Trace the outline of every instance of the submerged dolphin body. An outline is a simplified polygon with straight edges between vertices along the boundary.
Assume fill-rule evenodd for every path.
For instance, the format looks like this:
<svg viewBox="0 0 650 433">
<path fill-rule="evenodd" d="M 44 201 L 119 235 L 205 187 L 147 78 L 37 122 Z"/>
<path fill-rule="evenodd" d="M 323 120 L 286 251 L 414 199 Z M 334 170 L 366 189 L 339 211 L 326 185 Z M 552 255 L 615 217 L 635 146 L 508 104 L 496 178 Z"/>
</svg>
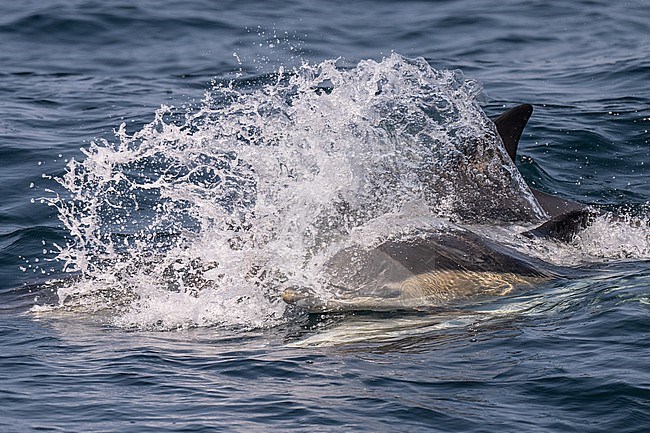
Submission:
<svg viewBox="0 0 650 433">
<path fill-rule="evenodd" d="M 328 294 L 319 294 L 312 288 L 295 286 L 286 288 L 281 296 L 285 302 L 310 312 L 322 312 L 364 310 L 380 311 L 393 310 L 420 310 L 456 304 L 466 299 L 484 295 L 491 296 L 507 294 L 516 287 L 526 287 L 565 274 L 567 270 L 520 253 L 459 226 L 447 225 L 441 230 L 418 230 L 397 239 L 390 239 L 369 250 L 356 245 L 341 250 L 325 265 L 328 276 Z M 590 211 L 583 205 L 531 189 L 540 206 L 549 216 L 549 220 L 524 235 L 547 237 L 568 240 L 589 223 L 592 217 Z M 532 113 L 532 105 L 521 105 L 509 110 L 493 121 L 509 156 L 514 162 L 521 133 Z"/>
<path fill-rule="evenodd" d="M 320 296 L 311 288 L 291 287 L 284 290 L 282 297 L 284 301 L 311 312 L 321 312 L 363 310 L 421 310 L 448 305 L 480 295 L 505 295 L 517 287 L 528 287 L 559 275 L 558 270 L 545 263 L 522 255 L 516 251 L 491 241 L 470 231 L 457 226 L 451 226 L 442 231 L 434 230 L 418 231 L 394 240 L 389 240 L 370 250 L 357 247 L 349 247 L 337 253 L 327 264 L 331 294 Z"/>
</svg>

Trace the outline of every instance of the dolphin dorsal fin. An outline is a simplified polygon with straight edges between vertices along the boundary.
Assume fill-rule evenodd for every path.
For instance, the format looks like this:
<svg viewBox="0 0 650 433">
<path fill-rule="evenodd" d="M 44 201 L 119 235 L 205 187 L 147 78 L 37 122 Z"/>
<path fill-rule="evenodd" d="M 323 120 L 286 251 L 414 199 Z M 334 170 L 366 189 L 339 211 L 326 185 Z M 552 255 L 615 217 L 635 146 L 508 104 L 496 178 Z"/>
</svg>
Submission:
<svg viewBox="0 0 650 433">
<path fill-rule="evenodd" d="M 515 161 L 519 140 L 522 134 L 524 128 L 532 114 L 533 110 L 533 106 L 529 104 L 523 104 L 510 109 L 499 116 L 494 122 L 508 154 L 514 162 Z"/>
</svg>

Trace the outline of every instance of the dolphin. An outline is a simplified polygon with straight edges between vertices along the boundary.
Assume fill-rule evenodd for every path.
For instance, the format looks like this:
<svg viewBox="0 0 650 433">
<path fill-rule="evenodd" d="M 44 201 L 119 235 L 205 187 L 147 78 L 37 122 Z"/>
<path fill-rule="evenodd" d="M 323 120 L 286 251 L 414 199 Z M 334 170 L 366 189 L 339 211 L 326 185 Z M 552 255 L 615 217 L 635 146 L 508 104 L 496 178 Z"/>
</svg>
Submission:
<svg viewBox="0 0 650 433">
<path fill-rule="evenodd" d="M 531 287 L 541 282 L 567 275 L 571 270 L 528 256 L 455 224 L 448 224 L 440 230 L 426 229 L 416 230 L 394 239 L 389 239 L 370 249 L 358 245 L 345 248 L 335 254 L 325 265 L 327 277 L 327 293 L 320 293 L 311 287 L 291 286 L 284 289 L 281 296 L 286 303 L 312 313 L 364 310 L 378 311 L 401 310 L 424 310 L 454 305 L 476 297 L 505 295 L 517 288 Z M 534 229 L 523 234 L 530 237 L 548 237 L 567 242 L 593 220 L 594 215 L 587 206 L 530 188 L 531 192 L 548 216 L 548 220 Z M 508 110 L 493 121 L 497 131 L 510 158 L 514 161 L 522 132 L 533 111 L 532 104 L 523 104 Z"/>
<path fill-rule="evenodd" d="M 386 241 L 374 248 L 366 249 L 359 246 L 348 247 L 337 253 L 326 265 L 329 277 L 327 294 L 320 295 L 313 288 L 296 286 L 286 288 L 281 295 L 284 301 L 312 313 L 361 310 L 383 311 L 394 310 L 424 310 L 451 305 L 479 296 L 493 296 L 506 295 L 516 288 L 529 287 L 560 275 L 561 270 L 540 260 L 525 256 L 511 248 L 499 244 L 459 226 L 450 226 L 442 230 L 421 230 Z"/>
<path fill-rule="evenodd" d="M 592 222 L 596 214 L 594 210 L 583 204 L 546 193 L 529 186 L 530 190 L 540 206 L 550 218 L 538 227 L 524 234 L 531 237 L 549 237 L 564 241 L 570 241 L 576 233 L 585 228 Z M 506 111 L 493 121 L 505 148 L 512 161 L 515 162 L 520 138 L 527 123 L 533 112 L 533 106 L 529 104 L 522 104 Z"/>
</svg>

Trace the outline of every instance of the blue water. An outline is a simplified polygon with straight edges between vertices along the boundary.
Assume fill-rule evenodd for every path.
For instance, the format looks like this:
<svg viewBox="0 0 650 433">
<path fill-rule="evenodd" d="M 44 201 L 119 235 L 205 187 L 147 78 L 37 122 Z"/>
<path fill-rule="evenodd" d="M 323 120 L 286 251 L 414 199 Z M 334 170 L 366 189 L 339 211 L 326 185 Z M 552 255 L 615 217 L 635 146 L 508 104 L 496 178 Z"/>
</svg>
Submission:
<svg viewBox="0 0 650 433">
<path fill-rule="evenodd" d="M 647 431 L 650 427 L 650 326 L 650 233 L 648 227 L 650 192 L 650 5 L 642 0 L 623 2 L 588 0 L 552 4 L 540 1 L 328 2 L 289 1 L 247 2 L 98 1 L 78 0 L 63 2 L 26 1 L 0 4 L 0 335 L 0 430 L 10 432 L 45 431 L 325 431 L 621 431 Z M 456 69 L 484 86 L 478 99 L 489 117 L 521 102 L 533 103 L 536 110 L 522 138 L 517 164 L 526 181 L 537 188 L 610 211 L 631 222 L 601 221 L 570 246 L 547 244 L 527 246 L 548 260 L 597 263 L 597 271 L 582 279 L 552 281 L 528 291 L 456 310 L 414 314 L 368 313 L 315 316 L 281 310 L 275 301 L 245 293 L 187 296 L 175 286 L 170 297 L 151 295 L 147 283 L 169 277 L 156 269 L 156 254 L 171 246 L 152 243 L 142 249 L 154 257 L 140 261 L 107 252 L 108 238 L 88 235 L 87 250 L 62 219 L 55 197 L 73 197 L 59 182 L 71 161 L 101 161 L 96 155 L 86 156 L 90 143 L 137 143 L 114 133 L 124 122 L 126 134 L 160 147 L 176 133 L 170 128 L 156 134 L 146 129 L 158 113 L 166 119 L 155 127 L 179 125 L 211 132 L 186 116 L 206 111 L 205 93 L 216 95 L 215 107 L 228 106 L 227 97 L 212 88 L 232 82 L 237 96 L 268 88 L 306 62 L 314 71 L 331 59 L 341 71 L 358 71 L 361 60 L 381 61 L 393 52 L 410 59 L 422 57 L 436 70 Z M 76 180 L 95 210 L 80 207 L 67 219 L 107 215 L 111 205 L 91 178 L 101 179 L 102 167 L 88 164 Z M 111 291 L 123 283 L 109 272 L 113 266 L 124 280 L 140 275 L 138 290 L 148 301 L 137 310 L 122 309 L 125 298 Z M 127 151 L 110 152 L 105 162 L 135 171 L 143 160 L 120 160 Z M 186 196 L 165 216 L 171 225 L 192 209 Z M 64 270 L 81 270 L 92 276 L 72 283 Z M 210 254 L 186 238 L 184 248 L 202 257 Z M 202 177 L 193 206 L 211 191 Z M 126 200 L 114 207 L 128 215 L 137 214 Z M 199 221 L 181 221 L 201 236 Z M 131 240 L 132 225 L 114 232 Z M 349 107 L 340 107 L 340 118 L 356 115 Z M 77 253 L 67 264 L 60 249 Z M 152 217 L 144 209 L 133 226 Z M 177 279 L 192 287 L 198 280 L 181 276 Z M 160 110 L 161 105 L 175 106 L 170 115 Z M 61 304 L 64 293 L 73 293 L 70 303 Z M 306 125 L 323 121 L 307 117 Z M 245 260 L 234 252 L 231 261 Z"/>
</svg>

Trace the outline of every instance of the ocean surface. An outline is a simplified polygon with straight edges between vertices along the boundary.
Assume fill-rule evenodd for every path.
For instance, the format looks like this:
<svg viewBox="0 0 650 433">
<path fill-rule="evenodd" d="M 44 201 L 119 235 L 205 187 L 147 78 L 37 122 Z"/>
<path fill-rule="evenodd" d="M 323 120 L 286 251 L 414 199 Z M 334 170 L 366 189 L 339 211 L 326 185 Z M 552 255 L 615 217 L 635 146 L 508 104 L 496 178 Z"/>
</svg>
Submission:
<svg viewBox="0 0 650 433">
<path fill-rule="evenodd" d="M 647 1 L 331 1 L 49 1 L 27 0 L 0 6 L 0 431 L 131 432 L 258 431 L 641 432 L 650 430 L 650 6 Z M 281 302 L 280 293 L 290 283 L 326 288 L 321 266 L 350 239 L 370 245 L 378 239 L 431 222 L 462 225 L 539 260 L 584 271 L 500 296 L 419 312 L 308 314 Z M 525 185 L 510 166 L 485 156 L 483 170 L 459 164 L 476 134 L 491 134 L 487 120 L 520 103 L 532 103 L 535 110 L 521 139 L 516 165 L 528 186 L 593 206 L 601 216 L 569 243 L 520 236 L 531 221 L 463 220 L 463 212 L 515 195 L 528 204 Z M 453 189 L 456 176 L 484 183 L 484 188 Z M 494 187 L 504 175 L 514 176 L 506 189 Z"/>
</svg>

